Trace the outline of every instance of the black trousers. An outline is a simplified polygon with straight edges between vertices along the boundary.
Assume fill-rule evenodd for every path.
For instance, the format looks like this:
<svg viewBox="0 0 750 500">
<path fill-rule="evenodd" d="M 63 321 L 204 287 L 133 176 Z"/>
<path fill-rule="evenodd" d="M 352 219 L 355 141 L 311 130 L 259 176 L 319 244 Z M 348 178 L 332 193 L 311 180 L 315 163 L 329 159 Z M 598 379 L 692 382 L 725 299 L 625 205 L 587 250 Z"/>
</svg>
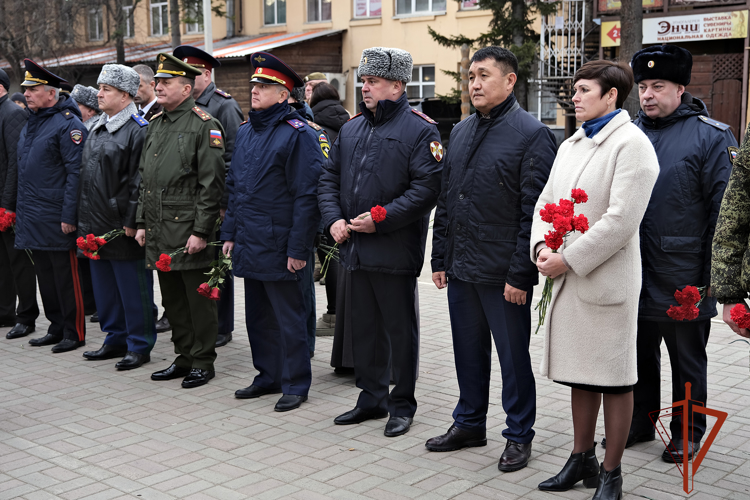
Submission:
<svg viewBox="0 0 750 500">
<path fill-rule="evenodd" d="M 80 277 L 83 296 L 84 311 L 86 315 L 90 315 L 96 312 L 96 304 L 90 267 L 90 260 L 86 257 L 78 257 L 78 266 Z"/>
<path fill-rule="evenodd" d="M 357 387 L 361 389 L 357 404 L 358 408 L 388 410 L 391 416 L 413 417 L 416 411 L 415 387 L 418 362 L 418 342 L 417 315 L 415 307 L 415 295 L 416 277 L 364 271 L 347 271 L 351 276 L 352 326 L 354 367 Z M 395 385 L 389 396 L 391 374 Z"/>
<path fill-rule="evenodd" d="M 34 324 L 39 315 L 39 309 L 36 296 L 36 277 L 33 264 L 25 250 L 18 250 L 14 248 L 15 236 L 11 231 L 1 232 L 0 251 L 0 318 L 16 318 L 15 322 L 30 326 Z"/>
<path fill-rule="evenodd" d="M 63 251 L 57 251 L 33 250 L 34 266 L 39 285 L 39 289 L 46 317 L 50 322 L 48 333 L 52 335 L 80 341 L 85 340 L 85 320 L 82 289 L 78 266 L 78 261 L 75 250 Z"/>
<path fill-rule="evenodd" d="M 708 342 L 710 330 L 710 320 L 686 322 L 666 322 L 638 321 L 637 349 L 638 380 L 634 388 L 634 413 L 631 428 L 636 432 L 647 432 L 655 430 L 648 413 L 662 409 L 660 393 L 661 383 L 661 341 L 664 340 L 669 353 L 672 375 L 672 402 L 685 400 L 685 382 L 691 382 L 691 400 L 699 402 L 705 407 L 707 398 L 707 359 L 706 346 Z M 692 424 L 688 431 L 693 441 L 700 442 L 706 430 L 706 416 L 694 412 Z M 676 416 L 671 419 L 670 428 L 673 440 L 682 440 L 682 416 Z"/>
</svg>

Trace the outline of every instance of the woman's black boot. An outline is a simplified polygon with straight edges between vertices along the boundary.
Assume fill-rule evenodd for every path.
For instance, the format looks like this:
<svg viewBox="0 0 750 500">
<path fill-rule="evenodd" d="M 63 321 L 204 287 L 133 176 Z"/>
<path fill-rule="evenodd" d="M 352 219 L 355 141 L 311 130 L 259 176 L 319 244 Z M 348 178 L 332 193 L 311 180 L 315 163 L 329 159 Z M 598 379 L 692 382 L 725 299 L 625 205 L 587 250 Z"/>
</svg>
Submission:
<svg viewBox="0 0 750 500">
<path fill-rule="evenodd" d="M 538 489 L 545 491 L 566 491 L 574 487 L 577 482 L 583 480 L 584 487 L 589 488 L 593 488 L 597 486 L 600 474 L 598 461 L 595 454 L 596 442 L 593 447 L 585 452 L 572 454 L 561 471 L 555 476 L 539 484 Z"/>
<path fill-rule="evenodd" d="M 622 486 L 621 465 L 618 465 L 614 470 L 607 472 L 602 463 L 601 467 L 596 491 L 592 500 L 621 500 L 622 496 Z"/>
</svg>

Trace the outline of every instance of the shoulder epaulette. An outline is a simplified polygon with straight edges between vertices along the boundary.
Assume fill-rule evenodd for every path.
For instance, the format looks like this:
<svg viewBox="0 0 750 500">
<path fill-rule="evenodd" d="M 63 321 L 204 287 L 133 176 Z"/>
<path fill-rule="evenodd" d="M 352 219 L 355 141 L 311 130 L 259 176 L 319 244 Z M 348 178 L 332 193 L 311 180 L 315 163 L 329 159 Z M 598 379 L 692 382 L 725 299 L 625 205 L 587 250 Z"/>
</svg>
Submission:
<svg viewBox="0 0 750 500">
<path fill-rule="evenodd" d="M 153 120 L 161 115 L 162 115 L 163 111 L 159 111 L 159 112 L 153 115 L 149 120 L 149 121 L 153 121 Z"/>
<path fill-rule="evenodd" d="M 412 112 L 422 118 L 428 122 L 432 124 L 436 124 L 439 122 L 437 122 L 422 112 L 412 108 Z"/>
<path fill-rule="evenodd" d="M 210 115 L 197 106 L 196 106 L 191 109 L 204 121 L 207 121 L 211 119 L 211 115 Z"/>
<path fill-rule="evenodd" d="M 242 122 L 238 125 L 241 126 L 245 124 L 249 122 L 247 120 Z"/>
<path fill-rule="evenodd" d="M 74 118 L 75 114 L 69 111 L 65 111 L 63 114 L 64 117 L 69 120 Z"/>
<path fill-rule="evenodd" d="M 232 96 L 228 93 L 224 91 L 217 88 L 216 90 L 215 88 L 215 93 L 227 99 L 230 99 L 231 97 Z"/>
<path fill-rule="evenodd" d="M 350 121 L 359 116 L 363 114 L 361 113 L 362 112 L 358 113 L 353 116 L 348 120 L 346 121 Z"/>
<path fill-rule="evenodd" d="M 307 119 L 307 124 L 312 128 L 317 131 L 319 131 L 323 130 L 321 126 L 312 121 L 308 120 Z"/>
<path fill-rule="evenodd" d="M 147 121 L 141 116 L 137 114 L 132 114 L 131 117 L 140 127 L 146 126 L 148 125 L 148 121 Z"/>
<path fill-rule="evenodd" d="M 699 114 L 698 118 L 705 123 L 706 123 L 713 126 L 718 129 L 724 131 L 729 129 L 730 125 L 715 120 Z"/>
<path fill-rule="evenodd" d="M 304 128 L 305 127 L 305 123 L 298 119 L 293 119 L 285 121 L 294 128 L 298 130 L 300 130 Z"/>
</svg>

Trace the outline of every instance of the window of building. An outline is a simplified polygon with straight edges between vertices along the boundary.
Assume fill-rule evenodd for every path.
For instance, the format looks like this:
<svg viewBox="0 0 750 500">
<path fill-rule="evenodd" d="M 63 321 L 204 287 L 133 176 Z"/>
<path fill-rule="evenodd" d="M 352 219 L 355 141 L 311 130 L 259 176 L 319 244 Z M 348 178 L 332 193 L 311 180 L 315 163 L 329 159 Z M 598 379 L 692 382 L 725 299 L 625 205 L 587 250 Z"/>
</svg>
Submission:
<svg viewBox="0 0 750 500">
<path fill-rule="evenodd" d="M 479 7 L 478 2 L 478 0 L 461 0 L 461 10 L 469 10 L 476 9 Z"/>
<path fill-rule="evenodd" d="M 329 21 L 331 20 L 331 0 L 307 0 L 307 19 L 308 23 L 314 22 Z"/>
<path fill-rule="evenodd" d="M 124 38 L 132 38 L 134 35 L 134 27 L 133 4 L 133 0 L 123 0 L 123 14 L 125 23 Z"/>
<path fill-rule="evenodd" d="M 103 40 L 103 16 L 101 7 L 97 7 L 89 10 L 88 17 L 88 22 L 89 40 L 94 41 Z"/>
<path fill-rule="evenodd" d="M 407 84 L 406 93 L 407 91 L 407 98 L 427 98 L 435 96 L 435 65 L 430 65 L 428 66 L 414 66 L 412 72 L 412 81 Z"/>
<path fill-rule="evenodd" d="M 264 25 L 273 25 L 286 24 L 286 0 L 264 0 Z"/>
<path fill-rule="evenodd" d="M 354 17 L 380 17 L 382 12 L 381 7 L 381 0 L 354 0 Z"/>
<path fill-rule="evenodd" d="M 406 15 L 433 12 L 444 12 L 446 9 L 446 0 L 396 0 L 396 15 Z"/>
<path fill-rule="evenodd" d="M 185 26 L 185 34 L 196 34 L 203 33 L 203 13 L 198 11 L 198 7 L 202 5 L 198 3 L 191 3 L 188 7 L 186 11 L 186 18 L 191 22 L 187 22 Z"/>
<path fill-rule="evenodd" d="M 74 17 L 71 4 L 67 2 L 63 4 L 60 17 L 60 22 L 61 36 L 63 43 L 72 43 L 74 39 L 73 21 Z"/>
<path fill-rule="evenodd" d="M 152 0 L 150 5 L 151 9 L 151 36 L 162 36 L 168 34 L 169 28 L 169 23 L 168 2 L 160 0 Z"/>
</svg>

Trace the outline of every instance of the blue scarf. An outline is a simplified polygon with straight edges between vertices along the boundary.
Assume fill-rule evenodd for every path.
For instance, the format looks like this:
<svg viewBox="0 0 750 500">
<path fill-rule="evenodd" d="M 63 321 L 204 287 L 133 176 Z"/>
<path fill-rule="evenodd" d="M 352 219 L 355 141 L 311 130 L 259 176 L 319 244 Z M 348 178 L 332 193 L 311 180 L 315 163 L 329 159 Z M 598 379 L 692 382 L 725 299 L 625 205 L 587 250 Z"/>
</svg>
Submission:
<svg viewBox="0 0 750 500">
<path fill-rule="evenodd" d="M 582 126 L 588 138 L 592 138 L 608 124 L 622 109 L 618 109 L 603 116 L 584 122 Z"/>
</svg>

